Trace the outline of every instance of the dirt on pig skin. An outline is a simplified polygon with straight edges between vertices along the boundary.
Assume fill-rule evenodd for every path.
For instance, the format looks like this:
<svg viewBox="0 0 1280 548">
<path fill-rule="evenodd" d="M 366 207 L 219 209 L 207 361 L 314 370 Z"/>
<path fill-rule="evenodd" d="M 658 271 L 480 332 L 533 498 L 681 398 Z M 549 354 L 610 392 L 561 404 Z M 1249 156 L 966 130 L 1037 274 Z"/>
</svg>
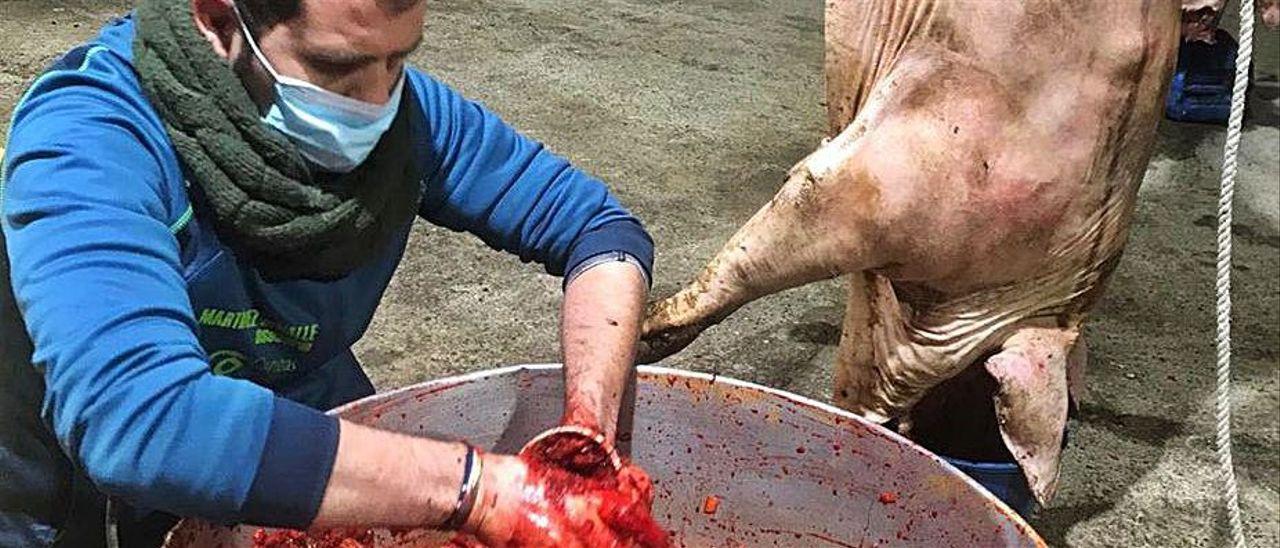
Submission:
<svg viewBox="0 0 1280 548">
<path fill-rule="evenodd" d="M 741 224 L 774 195 L 787 169 L 820 142 L 827 128 L 822 83 L 822 2 L 583 0 L 434 0 L 429 3 L 425 43 L 410 61 L 494 110 L 518 128 L 607 182 L 645 223 L 658 244 L 653 295 L 668 295 L 693 276 Z M 1090 394 L 1071 424 L 1059 495 L 1031 524 L 1054 546 L 1222 546 L 1219 486 L 1212 449 L 1214 217 L 1224 131 L 1219 127 L 1165 122 L 1141 192 L 1125 256 L 1084 334 L 1091 350 L 1086 379 Z M 487 247 L 478 239 L 418 223 L 406 257 L 357 353 L 380 390 L 508 364 L 557 361 L 560 280 Z M 1280 38 L 1260 26 L 1255 34 L 1255 80 L 1244 131 L 1236 204 L 1234 344 L 1235 452 L 1246 531 L 1253 546 L 1280 546 L 1280 431 L 1275 418 L 1280 399 L 1280 193 Z M 831 367 L 846 295 L 840 280 L 793 290 L 749 305 L 663 365 L 731 376 L 825 400 L 831 399 Z M 124 0 L 0 0 L 0 120 L 7 120 L 21 93 L 47 63 L 135 4 Z M 1234 33 L 1238 23 L 1232 1 L 1221 25 Z"/>
</svg>

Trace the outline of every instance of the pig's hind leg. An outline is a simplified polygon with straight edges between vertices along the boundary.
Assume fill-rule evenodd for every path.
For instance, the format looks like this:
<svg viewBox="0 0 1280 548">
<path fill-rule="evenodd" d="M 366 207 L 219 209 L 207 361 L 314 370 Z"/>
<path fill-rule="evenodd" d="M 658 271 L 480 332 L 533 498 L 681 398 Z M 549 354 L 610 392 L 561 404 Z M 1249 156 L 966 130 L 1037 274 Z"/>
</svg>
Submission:
<svg viewBox="0 0 1280 548">
<path fill-rule="evenodd" d="M 780 192 L 742 227 L 697 276 L 694 281 L 674 295 L 650 305 L 646 319 L 638 358 L 641 363 L 652 363 L 683 349 L 707 328 L 715 324 L 746 303 L 759 297 L 816 281 L 877 266 L 876 223 L 879 191 L 862 166 L 859 142 L 863 128 L 857 122 L 792 168 Z"/>
</svg>

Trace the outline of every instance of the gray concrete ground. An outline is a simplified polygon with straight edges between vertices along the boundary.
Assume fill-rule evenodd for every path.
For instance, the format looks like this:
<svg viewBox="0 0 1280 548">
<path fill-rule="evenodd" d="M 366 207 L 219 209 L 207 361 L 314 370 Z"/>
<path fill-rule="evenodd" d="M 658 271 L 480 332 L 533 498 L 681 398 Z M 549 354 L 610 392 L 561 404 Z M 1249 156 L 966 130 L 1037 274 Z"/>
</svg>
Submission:
<svg viewBox="0 0 1280 548">
<path fill-rule="evenodd" d="M 432 0 L 425 47 L 413 61 L 492 108 L 526 132 L 609 182 L 650 227 L 659 245 L 656 293 L 667 294 L 689 278 L 738 226 L 775 193 L 785 170 L 817 145 L 822 136 L 821 43 L 822 3 L 815 0 Z M 1127 254 L 1088 329 L 1091 395 L 1072 431 L 1060 496 L 1033 524 L 1055 546 L 1217 546 L 1222 542 L 1212 446 L 1214 211 L 1224 130 L 1165 122 L 1144 186 Z M 557 281 L 464 235 L 425 226 L 416 229 L 410 251 L 358 353 L 381 389 L 498 365 L 556 360 Z M 1257 87 L 1245 138 L 1236 230 L 1236 454 L 1248 531 L 1257 547 L 1280 545 L 1280 178 L 1280 36 L 1261 32 Z M 842 307 L 840 283 L 830 282 L 797 289 L 747 306 L 666 365 L 734 376 L 825 399 Z M 119 0 L 43 1 L 0 1 L 0 117 L 6 118 L 25 84 L 54 55 L 90 35 L 104 19 L 129 5 Z"/>
</svg>

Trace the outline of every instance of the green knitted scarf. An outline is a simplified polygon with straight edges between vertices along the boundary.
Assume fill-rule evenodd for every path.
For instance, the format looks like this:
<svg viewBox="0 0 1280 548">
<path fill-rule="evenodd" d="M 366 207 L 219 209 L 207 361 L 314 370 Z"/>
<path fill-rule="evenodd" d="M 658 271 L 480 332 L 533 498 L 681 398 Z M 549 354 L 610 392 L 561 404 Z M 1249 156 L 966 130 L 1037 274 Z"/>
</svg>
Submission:
<svg viewBox="0 0 1280 548">
<path fill-rule="evenodd" d="M 134 63 L 144 90 L 164 122 L 168 134 L 182 162 L 197 212 L 207 213 L 220 239 L 268 280 L 339 278 L 375 257 L 413 219 L 420 199 L 422 172 L 412 147 L 410 116 L 418 109 L 406 91 L 397 117 L 366 162 L 352 172 L 319 181 L 289 138 L 260 121 L 260 113 L 227 60 L 217 56 L 207 41 L 196 30 L 190 0 L 142 0 L 136 11 L 138 30 L 134 43 Z"/>
</svg>

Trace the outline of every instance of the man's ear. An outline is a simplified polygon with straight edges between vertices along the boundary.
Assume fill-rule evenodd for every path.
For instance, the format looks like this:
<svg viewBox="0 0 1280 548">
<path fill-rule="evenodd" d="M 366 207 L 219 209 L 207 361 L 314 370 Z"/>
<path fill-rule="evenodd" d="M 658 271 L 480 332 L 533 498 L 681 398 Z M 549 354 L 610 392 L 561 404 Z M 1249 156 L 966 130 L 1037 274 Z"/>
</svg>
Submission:
<svg viewBox="0 0 1280 548">
<path fill-rule="evenodd" d="M 197 30 L 209 41 L 216 54 L 230 61 L 233 41 L 241 31 L 241 26 L 233 5 L 233 0 L 190 0 Z"/>
</svg>

